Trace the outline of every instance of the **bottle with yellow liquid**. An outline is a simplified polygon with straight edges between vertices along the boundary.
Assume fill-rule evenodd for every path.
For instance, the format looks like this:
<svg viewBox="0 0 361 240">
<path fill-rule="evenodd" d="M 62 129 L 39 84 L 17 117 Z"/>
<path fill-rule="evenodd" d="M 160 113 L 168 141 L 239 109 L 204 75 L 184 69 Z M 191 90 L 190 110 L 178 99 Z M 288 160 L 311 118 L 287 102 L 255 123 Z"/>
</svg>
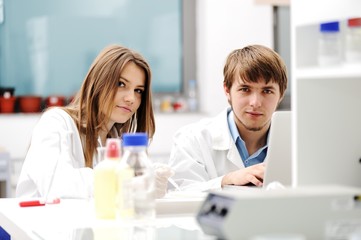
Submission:
<svg viewBox="0 0 361 240">
<path fill-rule="evenodd" d="M 116 200 L 118 188 L 117 185 L 117 177 L 116 170 L 120 160 L 121 155 L 120 140 L 115 138 L 107 139 L 106 146 L 106 151 L 104 160 L 98 163 L 98 164 L 94 169 L 94 200 L 96 217 L 99 219 L 116 219 Z"/>
</svg>

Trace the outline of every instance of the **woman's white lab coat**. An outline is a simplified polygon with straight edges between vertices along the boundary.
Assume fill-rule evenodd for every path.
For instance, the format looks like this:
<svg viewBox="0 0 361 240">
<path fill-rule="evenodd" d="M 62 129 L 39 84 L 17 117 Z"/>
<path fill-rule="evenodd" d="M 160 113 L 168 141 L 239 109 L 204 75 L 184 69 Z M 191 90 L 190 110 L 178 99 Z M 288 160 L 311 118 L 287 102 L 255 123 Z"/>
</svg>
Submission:
<svg viewBox="0 0 361 240">
<path fill-rule="evenodd" d="M 177 132 L 173 138 L 173 144 L 170 157 L 169 164 L 175 171 L 174 179 L 182 189 L 206 191 L 205 190 L 221 188 L 221 182 L 224 175 L 230 172 L 245 167 L 239 153 L 230 133 L 227 120 L 227 115 L 231 108 L 228 108 L 215 117 L 204 119 L 181 128 Z"/>
<path fill-rule="evenodd" d="M 54 108 L 47 111 L 43 114 L 33 131 L 30 147 L 26 156 L 18 182 L 16 192 L 16 197 L 45 197 L 49 191 L 49 197 L 82 198 L 87 198 L 92 197 L 93 191 L 93 170 L 85 166 L 85 161 L 83 153 L 83 148 L 81 139 L 75 123 L 68 113 L 58 108 Z"/>
</svg>

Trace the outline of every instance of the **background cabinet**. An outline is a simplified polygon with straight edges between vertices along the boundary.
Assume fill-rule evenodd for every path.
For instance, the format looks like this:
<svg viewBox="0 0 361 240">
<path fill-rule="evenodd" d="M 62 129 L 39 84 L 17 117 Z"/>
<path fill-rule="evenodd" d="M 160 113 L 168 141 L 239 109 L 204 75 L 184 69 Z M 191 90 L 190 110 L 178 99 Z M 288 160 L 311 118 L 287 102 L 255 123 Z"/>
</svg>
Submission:
<svg viewBox="0 0 361 240">
<path fill-rule="evenodd" d="M 361 63 L 346 64 L 346 63 L 328 67 L 318 67 L 317 62 L 317 50 L 319 34 L 319 23 L 334 21 L 340 21 L 341 35 L 344 36 L 346 28 L 346 22 L 348 18 L 361 17 L 361 1 L 355 0 L 316 1 L 306 0 L 298 1 L 294 0 L 291 4 L 291 47 L 292 87 L 291 91 L 293 116 L 293 175 L 294 185 L 325 184 L 344 184 L 361 186 L 361 166 L 360 162 L 361 150 Z"/>
</svg>

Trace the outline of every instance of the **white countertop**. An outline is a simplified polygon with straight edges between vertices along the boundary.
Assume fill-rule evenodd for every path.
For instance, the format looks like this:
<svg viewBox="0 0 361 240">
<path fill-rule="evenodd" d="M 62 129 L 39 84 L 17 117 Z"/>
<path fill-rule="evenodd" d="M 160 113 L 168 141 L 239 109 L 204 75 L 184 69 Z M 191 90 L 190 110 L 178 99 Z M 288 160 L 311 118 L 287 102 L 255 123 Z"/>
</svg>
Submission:
<svg viewBox="0 0 361 240">
<path fill-rule="evenodd" d="M 67 239 L 71 240 L 85 239 L 89 240 L 98 238 L 100 233 L 102 239 L 131 239 L 135 238 L 138 239 L 139 235 L 146 237 L 141 239 L 171 239 L 170 236 L 178 236 L 177 239 L 189 239 L 188 237 L 193 236 L 193 239 L 214 239 L 214 237 L 204 235 L 194 217 L 205 195 L 184 198 L 176 197 L 165 198 L 157 200 L 157 218 L 153 221 L 146 224 L 143 223 L 117 220 L 101 220 L 95 218 L 93 200 L 69 199 L 61 199 L 60 204 L 48 204 L 44 206 L 32 207 L 20 207 L 19 203 L 22 199 L 10 198 L 4 198 L 0 199 L 0 221 L 1 225 L 11 236 L 12 240 L 57 239 Z"/>
</svg>

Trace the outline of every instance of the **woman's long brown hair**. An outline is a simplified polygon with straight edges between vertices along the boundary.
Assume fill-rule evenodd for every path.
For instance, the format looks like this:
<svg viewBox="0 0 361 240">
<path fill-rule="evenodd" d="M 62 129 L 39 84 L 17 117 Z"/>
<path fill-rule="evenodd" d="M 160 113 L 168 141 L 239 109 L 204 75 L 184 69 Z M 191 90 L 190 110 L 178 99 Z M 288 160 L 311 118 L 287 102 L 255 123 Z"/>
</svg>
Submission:
<svg viewBox="0 0 361 240">
<path fill-rule="evenodd" d="M 113 107 L 113 100 L 116 94 L 121 73 L 127 63 L 132 62 L 142 69 L 143 69 L 146 77 L 145 85 L 145 89 L 142 95 L 141 103 L 135 114 L 126 123 L 117 123 L 113 126 L 121 136 L 124 132 L 146 132 L 151 140 L 155 131 L 155 126 L 154 115 L 152 106 L 151 83 L 151 72 L 150 67 L 146 60 L 138 53 L 132 50 L 119 45 L 110 45 L 101 51 L 92 64 L 87 74 L 79 91 L 70 104 L 62 109 L 69 113 L 74 120 L 76 124 L 83 142 L 85 165 L 92 168 L 93 162 L 93 157 L 98 144 L 99 130 L 106 130 L 106 124 L 109 120 Z M 112 131 L 109 130 L 108 137 L 115 137 Z"/>
</svg>

